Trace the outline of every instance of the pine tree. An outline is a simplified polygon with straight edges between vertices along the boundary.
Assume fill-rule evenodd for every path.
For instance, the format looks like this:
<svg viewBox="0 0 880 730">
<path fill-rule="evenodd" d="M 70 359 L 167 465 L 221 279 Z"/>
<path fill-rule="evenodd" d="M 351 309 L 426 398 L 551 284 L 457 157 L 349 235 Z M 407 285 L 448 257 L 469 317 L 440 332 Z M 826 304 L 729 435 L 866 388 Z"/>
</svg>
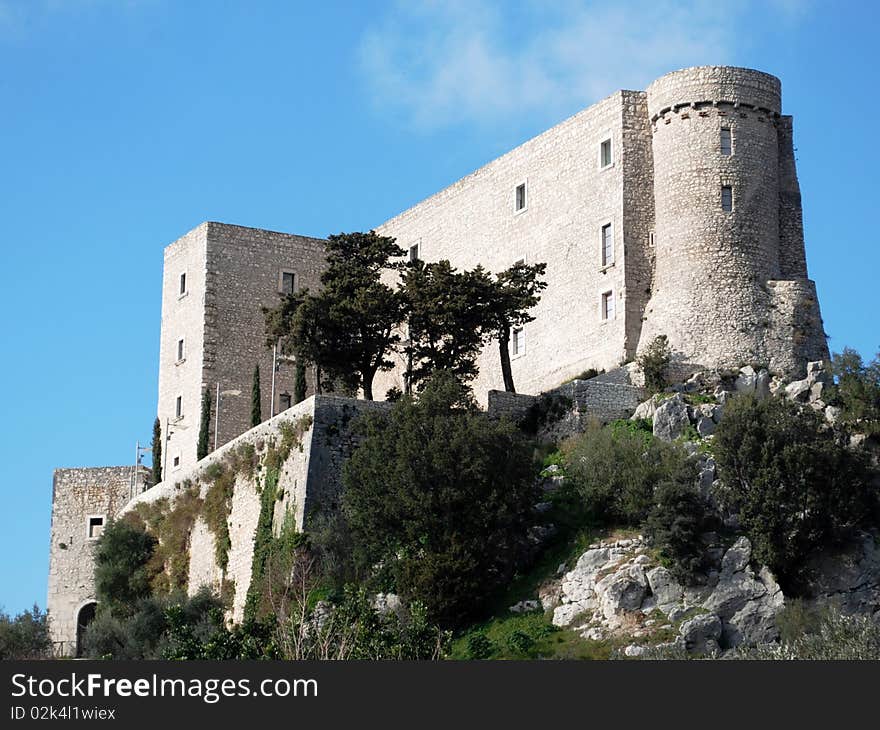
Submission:
<svg viewBox="0 0 880 730">
<path fill-rule="evenodd" d="M 156 417 L 153 428 L 152 449 L 152 477 L 154 485 L 160 483 L 162 479 L 162 455 L 161 432 L 161 426 L 160 419 Z"/>
<path fill-rule="evenodd" d="M 200 426 L 197 448 L 197 459 L 200 460 L 208 455 L 209 451 L 210 427 L 212 401 L 210 391 L 207 387 L 204 391 L 201 407 Z"/>
<path fill-rule="evenodd" d="M 262 421 L 261 398 L 260 370 L 258 364 L 254 369 L 252 393 L 251 427 L 258 426 Z"/>
<path fill-rule="evenodd" d="M 540 300 L 540 293 L 548 284 L 539 278 L 546 272 L 546 264 L 542 263 L 530 265 L 520 261 L 498 275 L 490 306 L 494 323 L 494 335 L 498 342 L 504 386 L 507 392 L 515 392 L 510 358 L 509 341 L 513 331 L 534 320 L 534 316 L 528 313 Z"/>
</svg>

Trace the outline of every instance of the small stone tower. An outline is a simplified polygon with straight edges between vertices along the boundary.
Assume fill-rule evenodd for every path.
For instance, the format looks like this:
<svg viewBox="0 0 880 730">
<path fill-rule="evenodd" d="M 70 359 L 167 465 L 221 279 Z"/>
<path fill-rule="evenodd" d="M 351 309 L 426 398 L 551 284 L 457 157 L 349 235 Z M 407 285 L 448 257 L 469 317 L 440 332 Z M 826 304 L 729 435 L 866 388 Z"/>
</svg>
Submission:
<svg viewBox="0 0 880 730">
<path fill-rule="evenodd" d="M 657 79 L 647 89 L 648 114 L 652 127 L 655 216 L 654 241 L 655 267 L 650 300 L 645 311 L 640 350 L 660 334 L 666 334 L 684 364 L 715 366 L 760 363 L 780 372 L 797 371 L 805 361 L 829 357 L 813 282 L 807 279 L 800 198 L 792 149 L 791 118 L 781 116 L 781 82 L 774 76 L 747 68 L 709 66 L 679 70 Z"/>
</svg>

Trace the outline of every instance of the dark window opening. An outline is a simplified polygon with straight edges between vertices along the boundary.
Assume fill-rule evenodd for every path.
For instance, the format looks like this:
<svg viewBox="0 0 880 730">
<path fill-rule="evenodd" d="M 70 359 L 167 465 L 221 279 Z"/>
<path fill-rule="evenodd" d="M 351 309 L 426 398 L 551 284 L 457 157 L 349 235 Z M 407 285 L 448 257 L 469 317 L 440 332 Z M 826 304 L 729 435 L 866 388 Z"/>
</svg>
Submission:
<svg viewBox="0 0 880 730">
<path fill-rule="evenodd" d="M 515 209 L 518 211 L 522 210 L 526 208 L 526 187 L 525 183 L 516 186 L 516 192 Z"/>
</svg>

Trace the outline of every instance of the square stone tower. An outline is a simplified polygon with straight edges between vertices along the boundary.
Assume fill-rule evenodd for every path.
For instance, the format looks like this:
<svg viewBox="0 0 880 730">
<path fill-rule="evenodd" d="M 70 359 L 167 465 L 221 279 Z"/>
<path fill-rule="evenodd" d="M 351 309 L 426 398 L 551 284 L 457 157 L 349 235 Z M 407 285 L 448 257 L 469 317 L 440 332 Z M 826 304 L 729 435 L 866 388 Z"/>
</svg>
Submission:
<svg viewBox="0 0 880 730">
<path fill-rule="evenodd" d="M 272 351 L 266 347 L 261 306 L 276 306 L 281 291 L 318 288 L 325 264 L 323 241 L 319 239 L 207 221 L 165 248 L 164 256 L 158 410 L 163 436 L 163 479 L 172 478 L 178 469 L 195 464 L 203 393 L 207 389 L 211 395 L 210 447 L 223 444 L 251 428 L 252 379 L 255 367 L 260 367 L 262 415 L 264 419 L 290 405 L 286 394 L 293 394 L 294 367 L 287 359 L 277 359 L 275 403 L 271 403 Z"/>
</svg>

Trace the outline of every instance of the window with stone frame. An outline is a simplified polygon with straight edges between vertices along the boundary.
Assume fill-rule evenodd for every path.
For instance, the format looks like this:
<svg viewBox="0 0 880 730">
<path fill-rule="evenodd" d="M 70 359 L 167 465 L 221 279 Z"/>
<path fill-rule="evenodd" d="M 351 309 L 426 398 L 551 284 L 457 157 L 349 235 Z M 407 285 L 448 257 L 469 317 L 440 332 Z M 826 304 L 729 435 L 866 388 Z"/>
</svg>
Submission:
<svg viewBox="0 0 880 730">
<path fill-rule="evenodd" d="M 612 140 L 609 138 L 600 142 L 600 168 L 606 168 L 611 166 L 613 162 L 612 145 Z"/>
<path fill-rule="evenodd" d="M 526 183 L 522 183 L 517 186 L 515 192 L 515 210 L 520 211 L 525 210 L 527 205 L 527 200 Z"/>
<path fill-rule="evenodd" d="M 732 133 L 730 128 L 724 127 L 720 131 L 720 151 L 723 156 L 728 156 L 732 155 Z"/>
<path fill-rule="evenodd" d="M 726 185 L 721 186 L 721 207 L 723 212 L 732 212 L 733 208 L 733 199 L 732 186 Z"/>
<path fill-rule="evenodd" d="M 295 290 L 295 273 L 291 271 L 281 271 L 280 292 L 283 294 L 292 294 Z"/>
<path fill-rule="evenodd" d="M 98 515 L 93 515 L 88 517 L 87 528 L 87 535 L 89 539 L 98 539 L 103 532 L 105 519 L 104 516 Z"/>
<path fill-rule="evenodd" d="M 614 319 L 615 313 L 613 291 L 606 291 L 601 296 L 601 314 L 602 320 L 610 320 Z"/>
<path fill-rule="evenodd" d="M 613 231 L 611 222 L 601 226 L 601 263 L 603 267 L 608 266 L 614 263 L 614 250 Z"/>
<path fill-rule="evenodd" d="M 524 329 L 521 327 L 515 327 L 512 332 L 512 355 L 521 355 L 525 353 L 525 342 Z"/>
</svg>

